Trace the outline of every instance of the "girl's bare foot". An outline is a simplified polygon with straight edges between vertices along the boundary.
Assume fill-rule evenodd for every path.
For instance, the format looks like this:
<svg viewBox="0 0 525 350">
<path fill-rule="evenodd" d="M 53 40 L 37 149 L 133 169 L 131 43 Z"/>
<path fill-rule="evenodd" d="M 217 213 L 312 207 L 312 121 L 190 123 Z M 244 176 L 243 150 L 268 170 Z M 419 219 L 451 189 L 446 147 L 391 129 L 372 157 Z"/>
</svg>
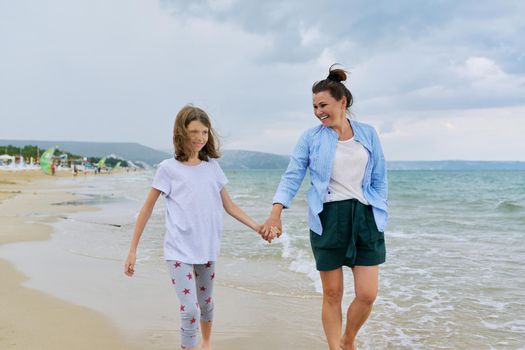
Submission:
<svg viewBox="0 0 525 350">
<path fill-rule="evenodd" d="M 207 342 L 207 343 L 202 342 L 201 345 L 201 349 L 204 350 L 212 350 L 211 343 Z"/>
</svg>

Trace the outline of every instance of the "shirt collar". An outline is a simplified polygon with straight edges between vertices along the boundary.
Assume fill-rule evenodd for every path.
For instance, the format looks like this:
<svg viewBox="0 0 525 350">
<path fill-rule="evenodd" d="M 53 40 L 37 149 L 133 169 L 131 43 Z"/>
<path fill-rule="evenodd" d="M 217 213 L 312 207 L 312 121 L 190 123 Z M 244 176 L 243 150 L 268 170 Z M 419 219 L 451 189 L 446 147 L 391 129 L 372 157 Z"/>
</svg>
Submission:
<svg viewBox="0 0 525 350">
<path fill-rule="evenodd" d="M 357 127 L 356 123 L 354 121 L 347 117 L 347 119 L 349 122 L 353 132 L 354 136 L 354 140 L 362 143 L 361 135 L 358 128 Z"/>
<path fill-rule="evenodd" d="M 357 125 L 357 122 L 347 117 L 348 122 L 349 122 L 353 132 L 354 136 L 354 140 L 363 143 L 362 135 Z M 323 129 L 325 129 L 329 131 L 331 136 L 334 137 L 338 138 L 338 135 L 336 131 L 329 127 L 325 127 L 324 125 L 321 125 Z"/>
</svg>

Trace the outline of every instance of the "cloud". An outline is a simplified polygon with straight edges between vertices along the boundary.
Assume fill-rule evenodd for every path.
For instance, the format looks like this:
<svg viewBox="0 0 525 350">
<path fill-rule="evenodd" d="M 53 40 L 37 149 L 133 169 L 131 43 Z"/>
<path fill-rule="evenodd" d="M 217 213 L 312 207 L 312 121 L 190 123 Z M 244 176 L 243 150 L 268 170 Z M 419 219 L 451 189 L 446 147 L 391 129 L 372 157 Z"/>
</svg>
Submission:
<svg viewBox="0 0 525 350">
<path fill-rule="evenodd" d="M 487 58 L 483 57 L 470 57 L 465 61 L 464 66 L 458 67 L 458 73 L 472 80 L 485 81 L 491 81 L 504 79 L 506 75 L 498 65 L 493 61 Z"/>
<path fill-rule="evenodd" d="M 347 84 L 355 98 L 353 111 L 355 118 L 375 125 L 386 138 L 400 134 L 408 140 L 431 140 L 436 147 L 412 145 L 398 138 L 396 143 L 386 142 L 389 154 L 396 159 L 408 159 L 425 150 L 429 158 L 444 157 L 434 130 L 462 131 L 460 120 L 479 121 L 468 117 L 474 111 L 481 116 L 520 111 L 505 123 L 494 125 L 493 133 L 504 135 L 506 127 L 520 131 L 521 110 L 525 93 L 525 29 L 521 21 L 525 16 L 525 3 L 517 1 L 494 2 L 448 1 L 417 3 L 410 1 L 335 1 L 328 3 L 296 0 L 282 1 L 201 0 L 83 1 L 50 0 L 43 3 L 22 1 L 0 3 L 0 95 L 0 114 L 4 127 L 0 132 L 0 138 L 32 138 L 107 141 L 134 141 L 158 148 L 169 148 L 174 114 L 185 104 L 191 102 L 208 110 L 224 140 L 224 147 L 289 153 L 301 132 L 316 123 L 312 113 L 310 88 L 313 82 L 325 77 L 329 66 L 336 61 L 343 64 L 351 71 Z"/>
<path fill-rule="evenodd" d="M 525 15 L 525 4 L 518 2 L 507 2 L 496 5 L 491 3 L 444 1 L 414 5 L 411 1 L 390 2 L 338 1 L 326 5 L 313 2 L 296 1 L 278 2 L 226 1 L 227 6 L 212 6 L 216 1 L 196 1 L 189 3 L 177 0 L 163 0 L 163 4 L 175 17 L 204 18 L 220 23 L 228 23 L 240 29 L 265 38 L 268 45 L 256 59 L 255 63 L 299 65 L 315 63 L 318 67 L 327 67 L 334 62 L 343 62 L 352 72 L 348 86 L 355 90 L 356 102 L 363 102 L 359 109 L 364 113 L 386 112 L 392 109 L 413 110 L 490 107 L 520 104 L 524 95 L 523 74 L 514 63 L 523 60 L 524 44 L 520 38 L 523 33 L 520 13 Z"/>
<path fill-rule="evenodd" d="M 525 116 L 525 107 L 520 107 L 472 109 L 467 111 L 463 110 L 432 111 L 433 116 L 429 118 L 417 118 L 412 115 L 402 116 L 396 119 L 392 128 L 386 132 L 381 133 L 382 144 L 387 158 L 393 160 L 445 160 L 455 159 L 478 160 L 523 160 L 523 155 L 525 151 L 525 143 L 520 141 L 525 130 L 525 124 L 522 120 Z"/>
</svg>

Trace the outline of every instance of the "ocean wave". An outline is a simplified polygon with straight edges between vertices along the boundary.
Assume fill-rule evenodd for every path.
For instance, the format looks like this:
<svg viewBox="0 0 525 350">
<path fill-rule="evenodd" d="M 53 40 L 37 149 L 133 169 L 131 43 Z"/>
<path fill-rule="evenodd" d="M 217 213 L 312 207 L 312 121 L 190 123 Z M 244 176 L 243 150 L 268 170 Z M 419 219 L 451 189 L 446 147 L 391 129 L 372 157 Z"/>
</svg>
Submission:
<svg viewBox="0 0 525 350">
<path fill-rule="evenodd" d="M 500 331 L 505 330 L 509 330 L 513 332 L 521 333 L 525 332 L 525 320 L 516 320 L 508 322 L 503 323 L 499 323 L 491 322 L 485 320 L 481 320 L 481 322 L 485 328 L 492 330 L 498 330 Z"/>
<path fill-rule="evenodd" d="M 525 210 L 525 207 L 512 201 L 502 201 L 497 205 L 496 209 L 500 211 L 507 212 L 514 212 L 521 211 Z"/>
<path fill-rule="evenodd" d="M 290 271 L 296 272 L 307 276 L 312 283 L 317 293 L 322 293 L 322 284 L 318 273 L 315 267 L 315 263 L 312 257 L 305 251 L 295 246 L 292 242 L 292 240 L 284 229 L 281 238 L 282 246 L 281 257 L 286 260 L 291 260 L 288 267 Z"/>
<path fill-rule="evenodd" d="M 296 294 L 288 292 L 280 291 L 264 290 L 242 286 L 238 284 L 221 281 L 222 282 L 217 282 L 216 281 L 217 285 L 255 294 L 259 294 L 263 295 L 283 297 L 299 299 L 320 299 L 321 297 L 320 295 L 304 294 Z"/>
<path fill-rule="evenodd" d="M 232 195 L 232 199 L 237 200 L 241 200 L 246 199 L 251 200 L 256 199 L 260 199 L 261 197 L 260 195 L 256 194 L 234 194 L 236 195 Z"/>
<path fill-rule="evenodd" d="M 387 237 L 398 238 L 407 238 L 411 237 L 411 235 L 405 232 L 401 231 L 392 231 L 388 230 L 384 233 Z"/>
</svg>

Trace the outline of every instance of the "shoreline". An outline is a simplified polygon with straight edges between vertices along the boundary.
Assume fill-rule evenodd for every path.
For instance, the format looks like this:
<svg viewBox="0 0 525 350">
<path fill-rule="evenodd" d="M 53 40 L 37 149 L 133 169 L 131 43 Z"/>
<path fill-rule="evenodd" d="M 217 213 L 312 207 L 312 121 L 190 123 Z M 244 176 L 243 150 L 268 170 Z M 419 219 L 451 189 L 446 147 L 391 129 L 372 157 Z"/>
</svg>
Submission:
<svg viewBox="0 0 525 350">
<path fill-rule="evenodd" d="M 123 349 L 135 349 L 107 317 L 85 307 L 66 302 L 58 298 L 25 286 L 28 279 L 17 267 L 7 260 L 0 258 L 0 271 L 2 276 L 0 304 L 0 348 L 5 349 Z M 0 220 L 1 225 L 0 246 L 5 249 L 7 244 L 50 240 L 53 232 L 51 224 L 59 219 L 57 215 L 96 209 L 88 207 L 71 207 L 67 208 L 51 205 L 55 203 L 70 200 L 79 197 L 71 193 L 59 190 L 60 186 L 52 181 L 52 177 L 42 174 L 38 169 L 13 172 L 2 172 L 0 180 Z"/>
<path fill-rule="evenodd" d="M 2 310 L 9 310 L 0 316 L 1 324 L 7 325 L 0 330 L 0 348 L 13 349 L 56 349 L 66 348 L 85 349 L 77 344 L 83 343 L 85 348 L 110 349 L 174 349 L 179 342 L 178 302 L 161 264 L 138 264 L 138 274 L 131 279 L 123 275 L 122 264 L 124 257 L 116 256 L 110 260 L 80 256 L 60 247 L 60 238 L 70 233 L 77 217 L 94 218 L 99 208 L 85 205 L 51 205 L 58 203 L 86 203 L 84 194 L 74 194 L 76 184 L 61 184 L 49 176 L 38 174 L 27 174 L 18 179 L 15 172 L 12 177 L 1 177 L 0 192 L 12 191 L 0 198 L 1 225 L 10 229 L 0 233 L 0 272 L 9 283 L 3 283 L 0 290 L 3 295 Z M 215 317 L 213 337 L 214 350 L 275 349 L 302 348 L 312 350 L 327 349 L 322 337 L 319 299 L 305 300 L 265 294 L 223 285 L 218 282 L 215 287 Z M 227 274 L 229 268 L 227 259 L 219 260 L 219 274 Z M 273 263 L 262 263 L 261 269 L 278 267 Z M 258 271 L 251 272 L 272 275 L 271 271 Z M 39 333 L 30 333 L 31 329 L 41 327 Z M 26 260 L 31 255 L 39 264 Z M 91 239 L 87 228 L 85 236 Z M 52 342 L 60 338 L 61 344 Z M 81 340 L 76 334 L 82 334 Z"/>
</svg>

